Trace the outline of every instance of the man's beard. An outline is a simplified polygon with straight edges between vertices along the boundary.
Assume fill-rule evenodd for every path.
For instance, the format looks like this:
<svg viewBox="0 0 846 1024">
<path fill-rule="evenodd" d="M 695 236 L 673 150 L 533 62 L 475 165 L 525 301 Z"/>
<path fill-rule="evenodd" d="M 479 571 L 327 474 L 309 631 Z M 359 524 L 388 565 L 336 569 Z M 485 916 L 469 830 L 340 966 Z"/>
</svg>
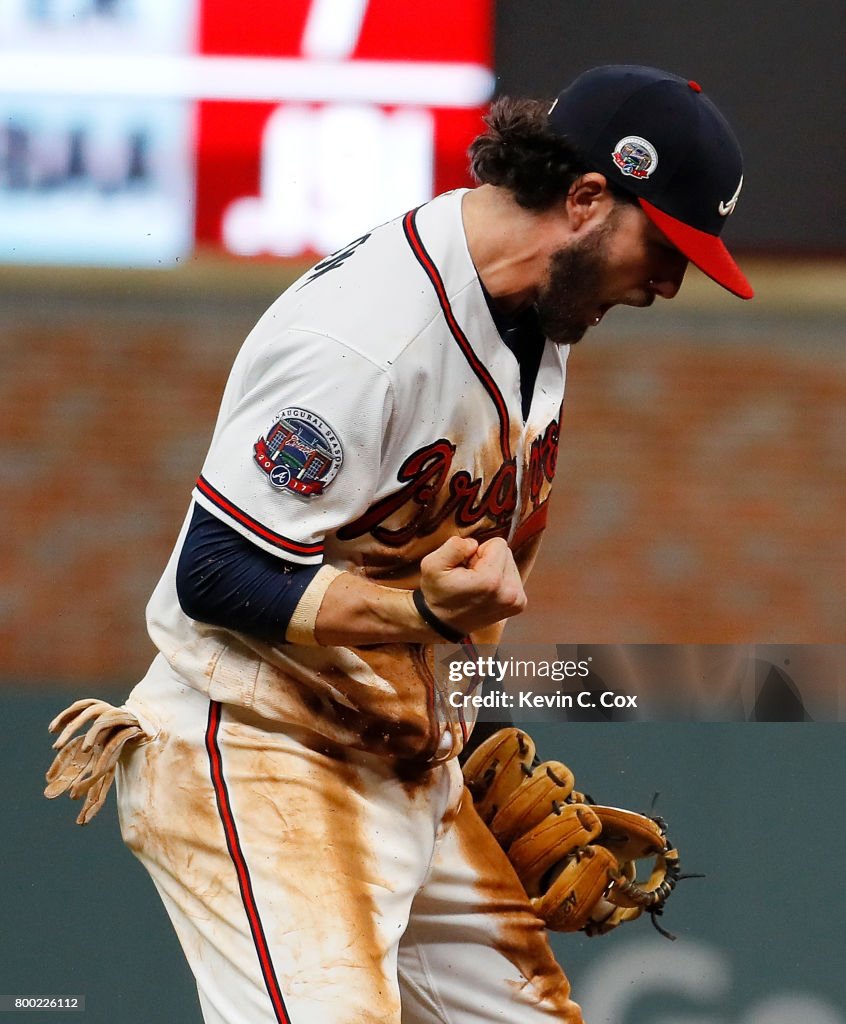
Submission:
<svg viewBox="0 0 846 1024">
<path fill-rule="evenodd" d="M 603 282 L 608 244 L 615 218 L 613 214 L 605 222 L 582 239 L 555 253 L 552 258 L 548 277 L 539 294 L 535 306 L 541 327 L 546 337 L 558 344 L 575 344 L 582 338 L 593 320 L 600 302 L 600 290 Z"/>
</svg>

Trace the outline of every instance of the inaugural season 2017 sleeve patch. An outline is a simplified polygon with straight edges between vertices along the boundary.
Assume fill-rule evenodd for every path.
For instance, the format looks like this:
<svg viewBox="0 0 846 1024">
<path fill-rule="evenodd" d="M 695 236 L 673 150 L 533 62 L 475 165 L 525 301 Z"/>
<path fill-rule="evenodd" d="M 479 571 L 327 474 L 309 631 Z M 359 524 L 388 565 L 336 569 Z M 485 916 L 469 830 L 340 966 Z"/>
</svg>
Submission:
<svg viewBox="0 0 846 1024">
<path fill-rule="evenodd" d="M 310 411 L 297 407 L 290 407 L 281 411 L 270 429 L 254 444 L 254 461 L 266 475 L 270 485 L 275 488 L 289 491 L 299 496 L 309 498 L 322 494 L 337 474 L 343 462 L 343 449 L 337 436 L 325 420 Z"/>
</svg>

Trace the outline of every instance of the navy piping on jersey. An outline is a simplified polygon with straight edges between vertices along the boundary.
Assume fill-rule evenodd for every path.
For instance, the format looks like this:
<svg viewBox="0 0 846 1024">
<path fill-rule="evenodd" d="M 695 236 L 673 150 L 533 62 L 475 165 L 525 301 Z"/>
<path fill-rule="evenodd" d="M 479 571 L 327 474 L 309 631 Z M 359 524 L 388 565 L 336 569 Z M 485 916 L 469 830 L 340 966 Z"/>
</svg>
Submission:
<svg viewBox="0 0 846 1024">
<path fill-rule="evenodd" d="M 422 242 L 416 226 L 416 218 L 417 208 L 406 214 L 403 220 L 404 232 L 414 255 L 429 278 L 436 294 L 448 327 L 474 372 L 490 396 L 497 410 L 500 427 L 500 445 L 504 461 L 509 463 L 512 459 L 510 444 L 510 428 L 509 417 L 506 403 L 492 376 L 476 354 L 453 313 L 443 281 L 435 264 Z"/>
<path fill-rule="evenodd" d="M 196 504 L 177 564 L 176 581 L 177 596 L 183 611 L 197 621 L 244 633 L 272 643 L 283 643 L 288 623 L 305 590 L 319 570 L 321 566 L 292 564 L 261 548 L 200 506 Z"/>
<path fill-rule="evenodd" d="M 196 482 L 196 488 L 219 508 L 244 526 L 257 536 L 288 553 L 306 557 L 323 555 L 323 543 L 305 544 L 293 540 L 275 532 L 266 527 L 226 498 L 222 493 L 218 491 L 201 475 Z"/>
<path fill-rule="evenodd" d="M 246 860 L 241 845 L 223 772 L 223 761 L 218 739 L 221 716 L 221 704 L 211 700 L 205 739 L 209 762 L 211 779 L 229 853 L 234 866 L 242 899 L 267 992 L 272 1004 L 278 1024 L 292 1024 L 286 1008 L 259 913 Z"/>
</svg>

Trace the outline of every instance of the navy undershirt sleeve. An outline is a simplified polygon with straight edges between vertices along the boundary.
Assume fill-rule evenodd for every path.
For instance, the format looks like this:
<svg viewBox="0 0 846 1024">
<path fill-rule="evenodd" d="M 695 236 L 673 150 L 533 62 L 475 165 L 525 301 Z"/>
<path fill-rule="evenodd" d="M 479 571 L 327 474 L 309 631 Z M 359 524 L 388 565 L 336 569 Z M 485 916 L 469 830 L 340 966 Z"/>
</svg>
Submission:
<svg viewBox="0 0 846 1024">
<path fill-rule="evenodd" d="M 517 360 L 520 368 L 520 382 L 522 413 L 524 421 L 528 418 L 537 377 L 546 341 L 534 308 L 529 308 L 517 314 L 504 314 L 498 311 L 483 285 L 482 290 L 493 321 L 503 341 L 512 352 Z"/>
<path fill-rule="evenodd" d="M 185 614 L 198 621 L 240 632 L 275 644 L 283 643 L 288 623 L 303 593 L 321 566 L 304 566 L 285 561 L 263 550 L 203 508 L 196 504 L 177 565 L 176 584 L 178 600 Z"/>
</svg>

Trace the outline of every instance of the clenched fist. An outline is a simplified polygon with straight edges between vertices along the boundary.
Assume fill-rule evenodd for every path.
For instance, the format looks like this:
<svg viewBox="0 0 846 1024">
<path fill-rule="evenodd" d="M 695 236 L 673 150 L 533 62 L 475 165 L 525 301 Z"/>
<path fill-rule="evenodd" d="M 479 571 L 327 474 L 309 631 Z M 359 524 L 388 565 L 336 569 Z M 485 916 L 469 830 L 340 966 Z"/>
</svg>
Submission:
<svg viewBox="0 0 846 1024">
<path fill-rule="evenodd" d="M 521 579 L 510 548 L 503 538 L 493 538 L 480 544 L 472 538 L 452 537 L 421 561 L 420 588 L 429 607 L 438 618 L 461 633 L 466 634 L 520 613 L 526 608 L 527 600 Z"/>
</svg>

